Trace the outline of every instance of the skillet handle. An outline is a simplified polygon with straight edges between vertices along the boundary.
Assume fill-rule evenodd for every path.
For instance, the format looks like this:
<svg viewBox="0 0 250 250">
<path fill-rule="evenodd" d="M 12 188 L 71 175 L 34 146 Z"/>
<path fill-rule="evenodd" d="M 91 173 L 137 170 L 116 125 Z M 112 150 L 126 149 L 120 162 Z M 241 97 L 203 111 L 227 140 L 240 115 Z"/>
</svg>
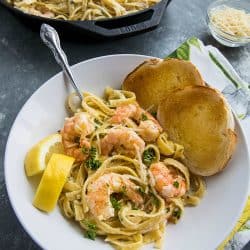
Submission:
<svg viewBox="0 0 250 250">
<path fill-rule="evenodd" d="M 82 30 L 87 31 L 91 33 L 95 36 L 108 37 L 117 37 L 126 36 L 137 33 L 147 30 L 152 29 L 157 26 L 160 22 L 162 16 L 167 6 L 172 0 L 162 0 L 157 4 L 148 9 L 142 11 L 137 14 L 116 18 L 112 18 L 112 20 L 94 21 L 81 21 L 71 22 L 71 25 Z"/>
</svg>

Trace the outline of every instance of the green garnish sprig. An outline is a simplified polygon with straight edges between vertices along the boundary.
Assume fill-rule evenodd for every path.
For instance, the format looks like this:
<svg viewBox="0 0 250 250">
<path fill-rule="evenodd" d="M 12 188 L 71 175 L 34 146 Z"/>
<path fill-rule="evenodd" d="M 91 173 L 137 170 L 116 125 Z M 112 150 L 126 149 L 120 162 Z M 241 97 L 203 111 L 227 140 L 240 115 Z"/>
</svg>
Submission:
<svg viewBox="0 0 250 250">
<path fill-rule="evenodd" d="M 154 150 L 151 148 L 149 148 L 143 152 L 142 158 L 143 162 L 146 166 L 150 166 L 155 159 L 156 159 L 156 155 Z"/>
<path fill-rule="evenodd" d="M 112 206 L 116 211 L 119 211 L 121 208 L 121 204 L 115 197 L 111 196 L 110 199 Z"/>
<path fill-rule="evenodd" d="M 95 224 L 85 220 L 84 223 L 85 224 L 87 228 L 85 232 L 85 237 L 91 239 L 91 240 L 95 240 L 96 236 L 96 232 L 97 228 Z"/>
<path fill-rule="evenodd" d="M 157 116 L 157 112 L 156 111 L 152 111 L 151 114 L 155 119 Z"/>
<path fill-rule="evenodd" d="M 175 188 L 179 188 L 179 182 L 178 181 L 174 181 L 173 184 L 173 185 Z"/>
<path fill-rule="evenodd" d="M 144 113 L 142 113 L 141 118 L 142 121 L 144 121 L 148 120 L 148 118 L 146 114 Z"/>
<path fill-rule="evenodd" d="M 86 162 L 86 166 L 92 170 L 97 170 L 101 165 L 101 160 L 100 162 L 97 158 L 98 154 L 97 156 L 97 149 L 95 147 L 91 147 L 89 151 L 89 156 Z"/>
<path fill-rule="evenodd" d="M 181 215 L 181 210 L 179 208 L 175 208 L 172 214 L 172 215 L 178 219 L 180 219 Z"/>
</svg>

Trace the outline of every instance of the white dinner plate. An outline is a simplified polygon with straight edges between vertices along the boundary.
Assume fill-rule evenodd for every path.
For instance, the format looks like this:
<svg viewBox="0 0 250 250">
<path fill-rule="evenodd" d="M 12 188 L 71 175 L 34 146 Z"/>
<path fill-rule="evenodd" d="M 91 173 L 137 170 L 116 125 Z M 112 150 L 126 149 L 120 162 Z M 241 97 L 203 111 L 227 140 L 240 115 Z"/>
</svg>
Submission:
<svg viewBox="0 0 250 250">
<path fill-rule="evenodd" d="M 48 214 L 41 212 L 32 206 L 35 189 L 32 178 L 28 179 L 25 174 L 24 167 L 24 157 L 29 148 L 44 137 L 57 131 L 62 127 L 66 115 L 65 105 L 65 99 L 72 90 L 65 82 L 63 74 L 59 73 L 44 84 L 30 97 L 19 113 L 10 131 L 5 154 L 5 177 L 9 197 L 15 213 L 23 226 L 29 234 L 43 249 L 60 250 L 98 250 L 113 249 L 109 244 L 100 239 L 94 241 L 84 238 L 83 233 L 79 226 L 63 217 L 58 207 L 52 212 Z M 206 179 L 207 191 L 199 206 L 185 208 L 184 216 L 177 225 L 167 225 L 164 249 L 177 250 L 213 250 L 223 241 L 235 224 L 243 209 L 247 198 L 249 175 L 249 157 L 245 137 L 238 121 L 236 119 L 236 129 L 238 140 L 236 151 L 225 170 L 217 175 Z M 113 55 L 97 58 L 82 62 L 72 67 L 75 78 L 81 89 L 101 96 L 105 87 L 109 86 L 119 89 L 125 76 L 139 64 L 150 57 L 138 55 Z M 153 249 L 151 244 L 144 249 Z"/>
</svg>

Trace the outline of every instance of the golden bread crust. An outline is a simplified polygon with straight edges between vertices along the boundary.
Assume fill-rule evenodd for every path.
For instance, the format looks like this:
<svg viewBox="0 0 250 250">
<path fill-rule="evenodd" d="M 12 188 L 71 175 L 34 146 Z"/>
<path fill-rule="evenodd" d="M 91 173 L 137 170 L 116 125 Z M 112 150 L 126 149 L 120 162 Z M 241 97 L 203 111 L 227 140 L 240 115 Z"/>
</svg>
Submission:
<svg viewBox="0 0 250 250">
<path fill-rule="evenodd" d="M 215 89 L 203 86 L 189 86 L 175 92 L 162 101 L 158 108 L 158 120 L 165 130 L 169 135 L 170 139 L 184 146 L 184 156 L 185 154 L 184 164 L 195 174 L 205 176 L 209 176 L 215 174 L 224 168 L 231 157 L 236 144 L 236 135 L 234 131 L 234 124 L 232 121 L 232 114 L 229 106 L 222 94 Z"/>
<path fill-rule="evenodd" d="M 205 84 L 199 72 L 195 66 L 190 62 L 182 60 L 176 59 L 151 59 L 144 62 L 131 72 L 125 79 L 122 86 L 122 89 L 134 92 L 136 95 L 137 100 L 140 105 L 141 106 L 146 109 L 153 106 L 152 110 L 156 111 L 159 103 L 162 100 L 171 93 L 179 89 L 192 85 L 205 85 Z"/>
</svg>

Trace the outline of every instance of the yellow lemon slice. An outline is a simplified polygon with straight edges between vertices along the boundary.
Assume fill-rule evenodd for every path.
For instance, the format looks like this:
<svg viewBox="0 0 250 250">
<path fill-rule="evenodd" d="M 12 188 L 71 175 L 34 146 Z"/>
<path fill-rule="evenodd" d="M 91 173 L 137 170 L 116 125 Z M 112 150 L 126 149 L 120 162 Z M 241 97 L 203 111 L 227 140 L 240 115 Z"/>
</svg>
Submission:
<svg viewBox="0 0 250 250">
<path fill-rule="evenodd" d="M 60 134 L 53 134 L 49 136 L 48 136 L 33 146 L 27 154 L 25 160 L 25 167 L 26 175 L 28 176 L 32 176 L 42 172 L 45 169 L 48 162 L 53 152 L 54 153 L 64 153 L 61 136 Z"/>
<path fill-rule="evenodd" d="M 53 153 L 51 157 L 45 170 L 43 174 L 35 195 L 33 202 L 34 206 L 43 211 L 48 212 L 52 211 L 56 205 L 58 199 L 64 185 L 70 172 L 73 163 L 75 159 L 71 157 L 61 154 L 57 154 Z"/>
</svg>

